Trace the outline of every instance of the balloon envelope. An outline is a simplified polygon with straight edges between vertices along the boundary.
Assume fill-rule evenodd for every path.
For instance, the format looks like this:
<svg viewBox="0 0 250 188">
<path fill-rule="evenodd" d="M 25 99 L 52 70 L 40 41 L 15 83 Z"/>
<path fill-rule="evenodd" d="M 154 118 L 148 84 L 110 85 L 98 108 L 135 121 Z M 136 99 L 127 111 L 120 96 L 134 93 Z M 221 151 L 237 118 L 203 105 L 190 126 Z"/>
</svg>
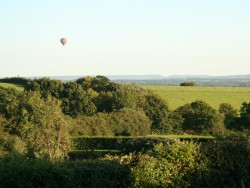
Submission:
<svg viewBox="0 0 250 188">
<path fill-rule="evenodd" d="M 60 41 L 64 46 L 67 42 L 67 39 L 65 38 L 61 38 Z"/>
</svg>

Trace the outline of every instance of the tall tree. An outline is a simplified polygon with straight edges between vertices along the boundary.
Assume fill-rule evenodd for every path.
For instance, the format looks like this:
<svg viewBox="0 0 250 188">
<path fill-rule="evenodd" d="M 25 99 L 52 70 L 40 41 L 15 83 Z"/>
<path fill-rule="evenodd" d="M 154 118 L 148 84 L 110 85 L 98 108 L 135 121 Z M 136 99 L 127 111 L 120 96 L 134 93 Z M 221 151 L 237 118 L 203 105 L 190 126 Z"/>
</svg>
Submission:
<svg viewBox="0 0 250 188">
<path fill-rule="evenodd" d="M 154 94 L 149 94 L 145 96 L 146 100 L 145 104 L 143 109 L 145 113 L 149 118 L 152 122 L 152 130 L 155 131 L 160 132 L 168 126 L 168 121 L 169 109 L 165 102 L 158 96 Z"/>
<path fill-rule="evenodd" d="M 7 127 L 10 133 L 17 135 L 26 142 L 27 146 L 27 151 L 30 151 L 38 157 L 47 157 L 54 161 L 62 159 L 66 154 L 70 146 L 69 137 L 67 126 L 69 122 L 62 112 L 60 106 L 60 101 L 48 95 L 47 100 L 41 97 L 40 93 L 36 92 L 26 92 L 22 95 L 19 95 L 18 100 L 14 103 L 8 106 L 11 113 L 10 122 Z"/>
</svg>

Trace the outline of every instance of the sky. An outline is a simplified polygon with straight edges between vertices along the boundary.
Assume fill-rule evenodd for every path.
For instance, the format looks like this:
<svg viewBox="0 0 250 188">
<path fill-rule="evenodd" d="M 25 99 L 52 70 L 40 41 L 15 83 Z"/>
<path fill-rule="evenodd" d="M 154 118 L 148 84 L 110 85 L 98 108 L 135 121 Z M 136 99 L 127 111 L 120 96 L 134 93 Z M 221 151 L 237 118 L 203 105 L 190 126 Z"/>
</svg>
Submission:
<svg viewBox="0 0 250 188">
<path fill-rule="evenodd" d="M 7 77 L 20 76 L 24 77 L 33 76 L 93 75 L 161 75 L 165 76 L 174 75 L 233 75 L 250 74 L 250 0 L 90 0 L 45 0 L 41 1 L 29 0 L 9 0 L 0 2 L 0 77 Z M 66 37 L 69 41 L 64 47 L 60 42 L 61 37 Z"/>
</svg>

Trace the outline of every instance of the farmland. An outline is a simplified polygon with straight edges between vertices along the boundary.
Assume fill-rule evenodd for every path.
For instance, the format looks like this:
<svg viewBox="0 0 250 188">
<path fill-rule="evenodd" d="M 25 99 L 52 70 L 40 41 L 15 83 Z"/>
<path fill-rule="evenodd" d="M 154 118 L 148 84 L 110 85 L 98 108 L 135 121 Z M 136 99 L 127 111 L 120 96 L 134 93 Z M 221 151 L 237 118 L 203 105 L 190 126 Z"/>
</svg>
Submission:
<svg viewBox="0 0 250 188">
<path fill-rule="evenodd" d="M 216 109 L 218 109 L 219 105 L 222 103 L 229 103 L 235 108 L 239 110 L 241 105 L 244 101 L 249 103 L 250 99 L 250 88 L 242 87 L 194 87 L 172 86 L 143 86 L 143 87 L 152 91 L 160 96 L 163 100 L 167 102 L 169 108 L 173 110 L 187 103 L 190 103 L 196 100 L 203 100 Z"/>
</svg>

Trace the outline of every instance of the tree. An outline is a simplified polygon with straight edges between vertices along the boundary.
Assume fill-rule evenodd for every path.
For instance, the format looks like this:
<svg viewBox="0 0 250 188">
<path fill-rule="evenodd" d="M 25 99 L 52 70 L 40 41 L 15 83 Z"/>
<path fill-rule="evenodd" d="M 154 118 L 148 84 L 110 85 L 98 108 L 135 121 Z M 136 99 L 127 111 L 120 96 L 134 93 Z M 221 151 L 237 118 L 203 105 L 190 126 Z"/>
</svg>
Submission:
<svg viewBox="0 0 250 188">
<path fill-rule="evenodd" d="M 75 82 L 77 83 L 81 85 L 82 85 L 85 90 L 91 88 L 96 91 L 99 92 L 107 92 L 107 91 L 111 92 L 116 91 L 116 85 L 115 83 L 110 81 L 107 77 L 99 75 L 95 77 L 88 77 L 80 78 Z"/>
<path fill-rule="evenodd" d="M 108 91 L 109 92 L 99 92 L 99 94 L 95 99 L 94 101 L 97 108 L 97 111 L 100 112 L 112 112 L 113 110 L 113 104 L 112 106 L 113 100 L 113 93 Z"/>
<path fill-rule="evenodd" d="M 20 93 L 16 90 L 11 88 L 6 88 L 0 87 L 0 114 L 4 115 L 2 116 L 8 119 L 11 115 L 7 107 L 9 105 L 13 103 L 16 99 L 19 94 Z"/>
<path fill-rule="evenodd" d="M 168 117 L 166 124 L 166 126 L 162 128 L 162 133 L 167 134 L 181 134 L 183 133 L 183 129 L 182 125 L 184 121 L 184 120 L 180 113 L 176 111 L 170 111 Z"/>
<path fill-rule="evenodd" d="M 169 109 L 165 102 L 158 96 L 154 94 L 149 94 L 145 96 L 146 100 L 145 104 L 143 109 L 145 113 L 149 118 L 152 122 L 152 126 L 151 127 L 153 131 L 161 132 L 164 128 L 165 130 L 167 125 L 168 125 L 167 120 L 168 122 Z"/>
<path fill-rule="evenodd" d="M 227 103 L 222 103 L 221 105 L 220 103 L 219 109 L 219 113 L 223 115 L 224 117 L 224 123 L 226 127 L 226 128 L 230 129 L 234 129 L 236 124 L 237 111 L 237 110 L 233 108 L 233 106 Z"/>
<path fill-rule="evenodd" d="M 139 136 L 146 135 L 150 133 L 151 122 L 149 118 L 147 117 L 143 111 L 134 110 L 132 109 L 124 108 L 118 111 L 115 111 L 109 114 L 109 124 L 111 127 L 115 135 L 120 136 Z"/>
<path fill-rule="evenodd" d="M 177 111 L 181 114 L 184 119 L 183 128 L 188 131 L 192 131 L 199 134 L 202 133 L 206 134 L 211 132 L 212 130 L 216 125 L 216 124 L 219 120 L 219 116 L 216 111 L 215 109 L 214 109 L 205 102 L 203 101 L 197 100 L 197 101 L 190 103 L 192 104 L 187 104 L 177 109 Z"/>
<path fill-rule="evenodd" d="M 194 82 L 184 82 L 180 83 L 180 86 L 196 86 L 196 83 Z"/>
<path fill-rule="evenodd" d="M 17 153 L 22 154 L 25 150 L 25 144 L 20 138 L 15 135 L 11 135 L 6 129 L 6 128 L 9 123 L 9 121 L 1 115 L 0 116 L 0 157 L 6 154 L 15 153 L 15 154 Z"/>
<path fill-rule="evenodd" d="M 63 87 L 63 82 L 59 80 L 52 80 L 49 78 L 44 77 L 44 78 L 37 79 L 29 81 L 26 85 L 25 90 L 28 91 L 38 91 L 41 93 L 42 97 L 46 97 L 45 98 L 49 95 L 51 95 L 59 99 L 60 97 L 60 95 L 64 88 Z"/>
<path fill-rule="evenodd" d="M 84 115 L 76 117 L 72 123 L 73 126 L 70 127 L 70 135 L 73 136 L 83 136 L 81 135 L 88 136 L 114 136 L 113 130 L 112 130 L 108 120 L 108 113 L 97 113 L 95 114 L 90 116 L 86 116 Z"/>
<path fill-rule="evenodd" d="M 240 126 L 239 128 L 238 126 L 238 130 L 246 129 L 250 129 L 250 103 L 244 102 L 243 102 L 241 107 L 240 110 L 240 117 L 238 121 L 238 122 Z"/>
<path fill-rule="evenodd" d="M 53 161 L 61 160 L 66 155 L 70 145 L 68 131 L 67 127 L 68 121 L 62 112 L 60 106 L 60 101 L 48 95 L 47 100 L 41 97 L 40 93 L 36 92 L 26 92 L 23 94 L 18 96 L 18 102 L 8 106 L 11 113 L 10 122 L 7 128 L 9 132 L 18 136 L 25 141 L 26 145 L 28 151 L 32 153 L 37 157 L 47 157 Z"/>
<path fill-rule="evenodd" d="M 62 109 L 64 113 L 73 117 L 75 117 L 79 115 L 91 115 L 95 113 L 96 111 L 96 107 L 94 103 L 92 102 L 91 95 L 84 90 L 83 89 L 81 85 L 76 83 L 77 82 L 68 82 L 64 84 L 64 89 L 61 94 L 62 105 Z"/>
</svg>

